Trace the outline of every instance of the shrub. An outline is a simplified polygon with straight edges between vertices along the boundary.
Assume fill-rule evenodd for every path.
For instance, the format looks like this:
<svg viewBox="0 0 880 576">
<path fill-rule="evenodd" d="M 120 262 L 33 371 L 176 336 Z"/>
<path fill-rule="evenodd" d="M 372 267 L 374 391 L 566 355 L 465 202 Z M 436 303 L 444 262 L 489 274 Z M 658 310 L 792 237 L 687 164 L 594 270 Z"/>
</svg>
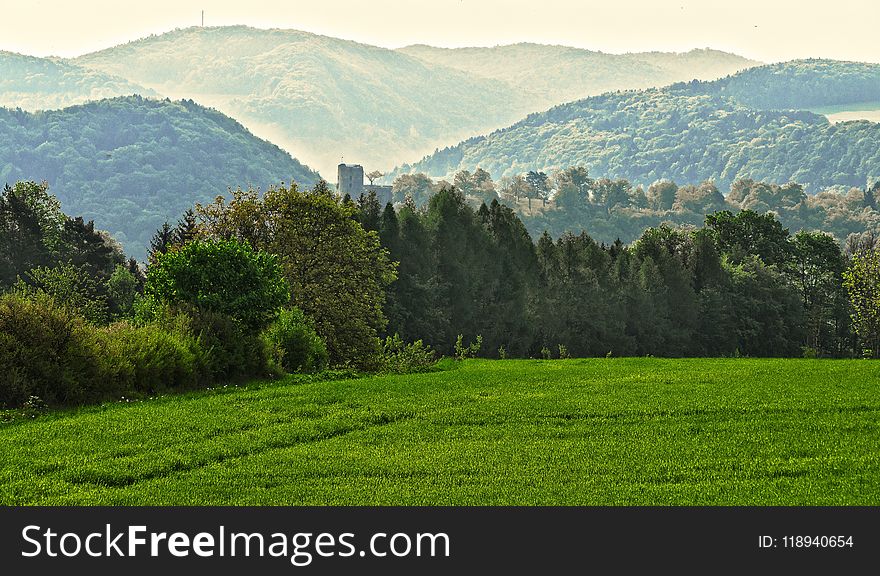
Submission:
<svg viewBox="0 0 880 576">
<path fill-rule="evenodd" d="M 290 300 L 289 286 L 283 275 L 276 256 L 263 252 L 256 252 L 246 244 L 230 240 L 217 241 L 195 241 L 163 254 L 158 254 L 155 261 L 148 270 L 144 293 L 163 303 L 186 306 L 196 310 L 229 316 L 249 331 L 260 332 L 274 320 L 279 308 Z"/>
<path fill-rule="evenodd" d="M 382 358 L 384 371 L 401 374 L 423 372 L 431 370 L 436 363 L 436 353 L 430 346 L 426 345 L 420 340 L 408 344 L 404 343 L 399 334 L 396 333 L 392 336 L 387 337 L 384 343 Z"/>
<path fill-rule="evenodd" d="M 31 396 L 36 396 L 50 404 L 93 402 L 104 396 L 106 383 L 101 380 L 99 356 L 100 348 L 94 329 L 88 326 L 85 320 L 66 307 L 59 306 L 51 296 L 42 292 L 31 294 L 11 293 L 0 296 L 0 405 L 13 407 L 22 405 Z"/>
<path fill-rule="evenodd" d="M 273 356 L 269 342 L 261 335 L 245 328 L 231 317 L 218 312 L 189 310 L 188 315 L 191 320 L 190 329 L 197 338 L 203 351 L 207 369 L 215 380 L 232 380 L 255 376 L 267 376 L 273 374 L 272 360 Z"/>
<path fill-rule="evenodd" d="M 473 358 L 480 351 L 482 344 L 482 335 L 477 335 L 476 340 L 467 346 L 463 345 L 463 335 L 459 334 L 455 344 L 455 355 L 458 360 L 463 360 L 469 358 Z"/>
<path fill-rule="evenodd" d="M 52 297 L 58 305 L 65 307 L 94 324 L 106 324 L 108 317 L 108 305 L 106 296 L 102 292 L 103 288 L 84 266 L 76 266 L 71 263 L 66 263 L 51 267 L 34 267 L 26 273 L 28 282 L 20 281 L 15 285 L 15 290 L 27 296 L 42 292 Z"/>
<path fill-rule="evenodd" d="M 265 334 L 275 353 L 278 364 L 287 372 L 316 372 L 325 369 L 328 364 L 328 352 L 325 344 L 315 331 L 311 323 L 300 309 L 294 308 L 282 310 L 276 320 L 267 330 Z"/>
<path fill-rule="evenodd" d="M 567 349 L 567 346 L 563 345 L 564 344 L 560 344 L 558 345 L 559 353 L 559 358 L 562 359 L 570 359 L 571 357 Z"/>
<path fill-rule="evenodd" d="M 133 396 L 154 394 L 165 390 L 192 388 L 210 383 L 212 377 L 207 365 L 206 355 L 195 337 L 183 330 L 168 329 L 157 324 L 135 326 L 123 321 L 99 331 L 99 336 L 102 342 L 101 366 L 102 378 L 111 383 L 114 396 Z"/>
</svg>

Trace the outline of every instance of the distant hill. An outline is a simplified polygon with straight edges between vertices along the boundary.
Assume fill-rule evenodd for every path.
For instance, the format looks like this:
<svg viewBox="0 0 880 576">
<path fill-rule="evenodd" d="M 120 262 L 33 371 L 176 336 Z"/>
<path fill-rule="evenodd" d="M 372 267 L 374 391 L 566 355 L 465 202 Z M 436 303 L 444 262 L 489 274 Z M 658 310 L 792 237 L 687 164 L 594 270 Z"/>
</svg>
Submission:
<svg viewBox="0 0 880 576">
<path fill-rule="evenodd" d="M 406 164 L 390 176 L 407 172 L 423 172 L 436 177 L 447 177 L 460 170 L 482 168 L 497 178 L 535 170 L 551 171 L 581 164 L 593 173 L 647 184 L 662 177 L 689 183 L 713 178 L 722 189 L 740 177 L 783 183 L 795 179 L 812 192 L 831 185 L 864 186 L 867 178 L 880 176 L 880 124 L 865 121 L 830 124 L 824 116 L 788 109 L 860 100 L 874 85 L 880 65 L 803 61 L 751 69 L 715 82 L 680 83 L 667 88 L 606 94 L 558 106 L 485 136 L 476 137 L 439 151 L 410 166 Z"/>
<path fill-rule="evenodd" d="M 646 91 L 608 94 L 557 107 L 484 137 L 474 138 L 437 152 L 410 166 L 403 166 L 398 172 L 424 172 L 433 176 L 448 176 L 460 170 L 482 168 L 496 177 L 514 175 L 530 170 L 551 171 L 575 165 L 587 166 L 592 173 L 624 178 L 643 185 L 664 177 L 681 182 L 697 182 L 712 178 L 723 188 L 738 178 L 752 178 L 776 182 L 799 181 L 812 190 L 831 185 L 864 185 L 868 175 L 880 175 L 880 123 L 856 122 L 831 125 L 825 117 L 808 112 L 751 110 L 726 98 L 653 89 Z"/>
<path fill-rule="evenodd" d="M 173 222 L 194 203 L 210 201 L 230 187 L 253 185 L 261 187 L 292 179 L 303 185 L 312 185 L 320 176 L 276 146 L 257 138 L 235 121 L 218 112 L 187 101 L 174 102 L 154 100 L 134 96 L 104 100 L 57 111 L 30 113 L 0 108 L 0 185 L 21 180 L 47 180 L 52 192 L 60 198 L 65 212 L 95 220 L 97 227 L 108 231 L 122 243 L 128 254 L 143 259 L 152 234 L 167 219 Z"/>
<path fill-rule="evenodd" d="M 757 64 L 739 56 L 711 50 L 698 50 L 681 54 L 657 53 L 616 55 L 565 47 L 523 44 L 494 48 L 451 50 L 418 46 L 392 50 L 294 30 L 268 30 L 236 26 L 207 28 L 195 27 L 153 36 L 77 58 L 75 64 L 129 80 L 170 98 L 191 98 L 236 118 L 257 134 L 292 151 L 330 176 L 342 157 L 371 169 L 385 169 L 474 134 L 489 132 L 548 106 L 611 90 L 659 86 L 692 78 L 714 79 Z"/>
<path fill-rule="evenodd" d="M 524 94 L 528 94 L 535 110 L 610 91 L 656 87 L 693 79 L 712 80 L 726 76 L 760 63 L 732 54 L 710 49 L 694 50 L 684 53 L 651 52 L 647 53 L 612 54 L 569 47 L 522 43 L 488 48 L 465 48 L 449 49 L 420 45 L 410 46 L 397 50 L 431 63 L 454 68 L 478 77 L 489 78 L 505 82 Z"/>
<path fill-rule="evenodd" d="M 57 109 L 94 100 L 136 94 L 144 96 L 158 96 L 155 92 L 119 77 L 108 75 L 92 69 L 82 67 L 62 60 L 33 57 L 4 51 L 0 51 L 0 106 L 33 111 L 44 109 Z"/>
<path fill-rule="evenodd" d="M 692 93 L 711 94 L 729 97 L 746 106 L 758 109 L 802 109 L 826 107 L 880 100 L 880 64 L 814 59 L 792 61 L 753 68 L 713 82 L 693 83 L 689 87 Z"/>
<path fill-rule="evenodd" d="M 271 139 L 329 175 L 344 154 L 346 161 L 362 163 L 367 169 L 388 168 L 412 155 L 427 153 L 439 145 L 510 123 L 538 108 L 501 81 L 475 77 L 460 71 L 428 63 L 402 53 L 349 41 L 292 30 L 262 30 L 238 26 L 214 28 L 189 28 L 147 38 L 77 58 L 74 63 L 119 76 L 173 98 L 190 98 L 218 109 L 244 123 L 259 136 Z"/>
</svg>

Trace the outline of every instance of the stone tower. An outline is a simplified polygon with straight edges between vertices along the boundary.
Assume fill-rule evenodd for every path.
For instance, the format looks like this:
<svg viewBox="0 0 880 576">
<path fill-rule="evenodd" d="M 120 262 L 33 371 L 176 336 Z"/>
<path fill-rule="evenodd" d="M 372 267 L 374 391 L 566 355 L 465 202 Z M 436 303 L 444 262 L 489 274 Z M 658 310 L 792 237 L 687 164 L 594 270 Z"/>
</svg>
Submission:
<svg viewBox="0 0 880 576">
<path fill-rule="evenodd" d="M 340 196 L 345 196 L 345 194 L 349 194 L 351 198 L 356 200 L 364 191 L 364 168 L 360 165 L 348 165 L 343 163 L 338 165 L 337 184 L 337 190 Z"/>
</svg>

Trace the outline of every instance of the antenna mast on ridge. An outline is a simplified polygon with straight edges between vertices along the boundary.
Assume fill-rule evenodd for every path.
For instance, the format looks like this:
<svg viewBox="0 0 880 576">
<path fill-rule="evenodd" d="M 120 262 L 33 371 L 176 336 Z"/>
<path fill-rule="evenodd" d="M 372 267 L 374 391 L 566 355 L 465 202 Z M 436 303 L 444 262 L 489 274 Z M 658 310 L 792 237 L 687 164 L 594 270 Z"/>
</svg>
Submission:
<svg viewBox="0 0 880 576">
<path fill-rule="evenodd" d="M 201 26 L 204 27 L 204 10 L 202 10 L 201 13 Z"/>
</svg>

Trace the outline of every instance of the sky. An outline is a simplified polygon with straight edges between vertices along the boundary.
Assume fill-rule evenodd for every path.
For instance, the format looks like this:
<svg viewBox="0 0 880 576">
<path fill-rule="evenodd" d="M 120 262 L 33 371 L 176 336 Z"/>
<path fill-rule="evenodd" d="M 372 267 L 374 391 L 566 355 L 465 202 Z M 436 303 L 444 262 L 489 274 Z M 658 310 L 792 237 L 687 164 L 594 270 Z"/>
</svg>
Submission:
<svg viewBox="0 0 880 576">
<path fill-rule="evenodd" d="M 765 62 L 811 57 L 880 62 L 880 34 L 876 29 L 880 16 L 880 3 L 876 0 L 837 0 L 828 3 L 815 0 L 436 0 L 155 0 L 131 2 L 123 0 L 3 0 L 0 49 L 38 56 L 75 56 L 151 35 L 199 24 L 203 9 L 207 26 L 243 24 L 261 28 L 292 28 L 390 48 L 419 43 L 448 47 L 485 46 L 523 42 L 558 44 L 616 53 L 632 51 L 680 51 L 708 47 L 733 52 Z"/>
</svg>

